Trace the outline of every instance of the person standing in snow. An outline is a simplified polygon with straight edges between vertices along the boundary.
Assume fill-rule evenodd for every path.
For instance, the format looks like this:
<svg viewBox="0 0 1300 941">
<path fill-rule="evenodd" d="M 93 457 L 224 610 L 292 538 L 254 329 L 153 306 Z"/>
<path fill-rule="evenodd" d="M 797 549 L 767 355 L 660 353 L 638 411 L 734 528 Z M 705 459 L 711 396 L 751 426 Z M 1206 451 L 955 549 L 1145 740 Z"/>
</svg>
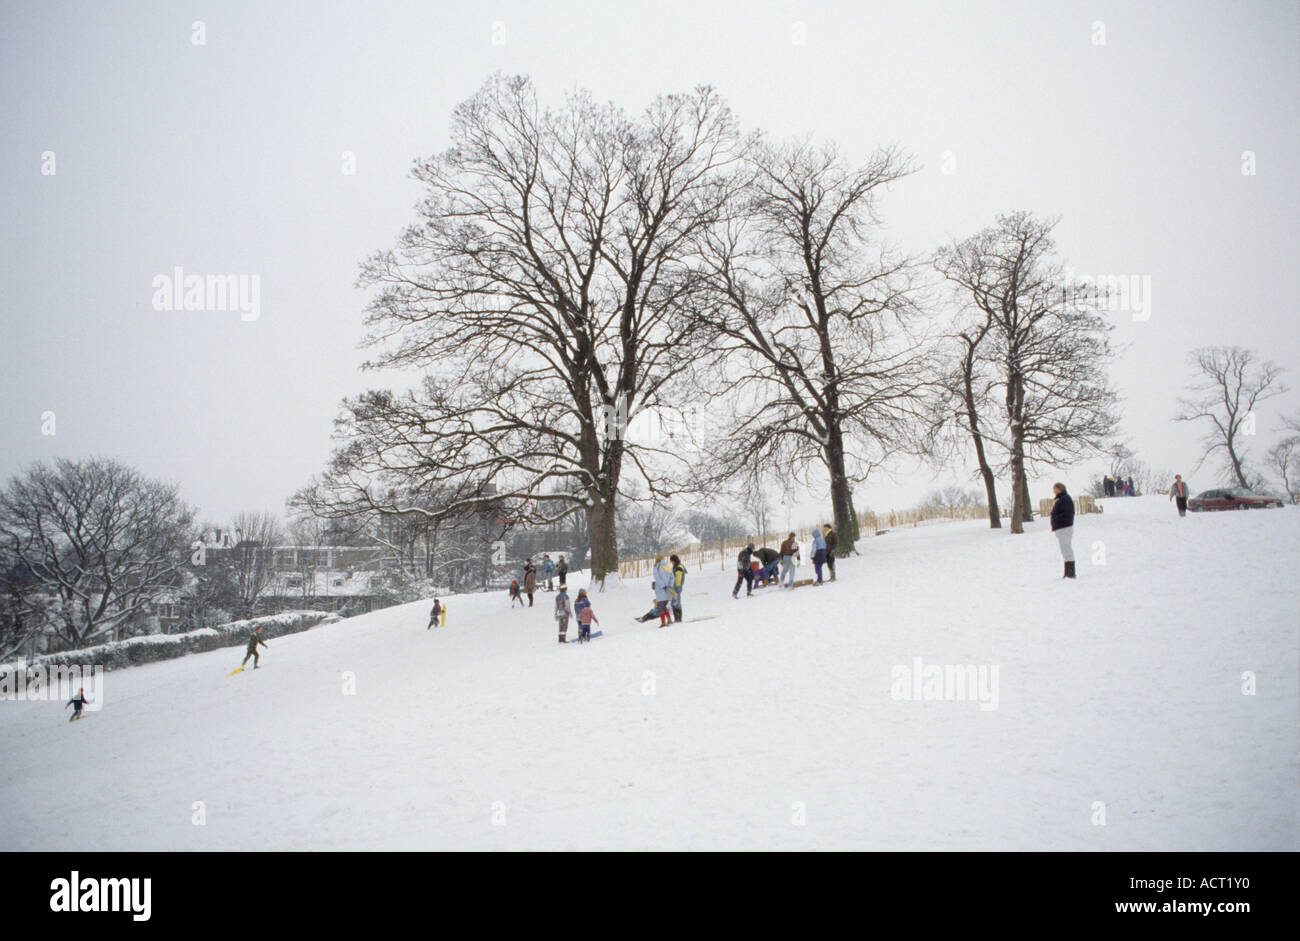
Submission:
<svg viewBox="0 0 1300 941">
<path fill-rule="evenodd" d="M 568 624 L 573 614 L 569 598 L 566 591 L 561 587 L 555 598 L 555 616 L 558 623 L 558 643 L 567 643 L 566 637 Z"/>
<path fill-rule="evenodd" d="M 544 555 L 543 564 L 543 576 L 546 580 L 546 590 L 550 591 L 555 589 L 553 583 L 555 571 L 555 565 L 548 553 Z"/>
<path fill-rule="evenodd" d="M 557 567 L 557 572 L 560 589 L 566 588 L 566 579 L 569 567 L 564 555 L 560 555 Z"/>
<path fill-rule="evenodd" d="M 579 643 L 585 643 L 590 641 L 591 627 L 592 622 L 599 624 L 599 620 L 595 617 L 593 609 L 584 589 L 579 589 L 578 598 L 575 608 L 579 625 Z"/>
<path fill-rule="evenodd" d="M 1181 517 L 1185 517 L 1187 511 L 1188 489 L 1186 482 L 1182 480 L 1181 475 L 1175 474 L 1175 480 L 1170 489 L 1170 499 L 1175 500 L 1178 512 Z"/>
<path fill-rule="evenodd" d="M 671 591 L 673 579 L 672 571 L 661 555 L 656 558 L 652 576 L 652 586 L 654 593 L 654 605 L 652 609 L 642 616 L 635 619 L 639 622 L 645 622 L 658 617 L 660 622 L 660 627 L 664 626 L 670 618 L 669 603 L 671 599 Z"/>
<path fill-rule="evenodd" d="M 1058 482 L 1053 485 L 1055 499 L 1050 516 L 1051 530 L 1056 534 L 1064 562 L 1064 578 L 1076 578 L 1074 554 L 1072 548 L 1073 525 L 1075 512 L 1073 502 L 1063 483 Z"/>
<path fill-rule="evenodd" d="M 669 557 L 672 563 L 673 585 L 673 597 L 671 605 L 675 622 L 681 622 L 683 617 L 682 596 L 686 574 L 686 569 L 678 556 L 674 554 Z"/>
<path fill-rule="evenodd" d="M 826 547 L 826 563 L 830 576 L 829 581 L 836 581 L 836 574 L 834 562 L 835 558 L 835 551 L 837 547 L 837 536 L 833 529 L 832 525 L 828 523 L 824 525 L 824 539 Z"/>
<path fill-rule="evenodd" d="M 70 717 L 69 722 L 74 721 L 82 717 L 82 710 L 84 705 L 90 702 L 85 696 L 84 691 L 84 687 L 78 689 L 77 695 L 68 701 L 65 705 L 65 709 L 69 706 L 74 706 L 74 714 Z"/>
<path fill-rule="evenodd" d="M 430 629 L 439 622 L 442 612 L 442 606 L 440 601 L 435 597 L 434 603 L 430 614 L 430 618 L 428 626 L 426 630 Z"/>
<path fill-rule="evenodd" d="M 794 532 L 790 532 L 786 540 L 780 546 L 781 564 L 781 587 L 794 588 L 796 562 L 800 557 L 799 546 Z"/>
<path fill-rule="evenodd" d="M 753 571 L 751 567 L 752 557 L 755 550 L 755 545 L 751 542 L 738 554 L 737 567 L 738 577 L 732 594 L 733 598 L 738 598 L 738 593 L 742 584 L 745 583 L 747 587 L 747 598 L 753 595 Z"/>
<path fill-rule="evenodd" d="M 254 658 L 254 669 L 258 669 L 259 656 L 257 648 L 259 644 L 264 647 L 268 647 L 261 635 L 262 626 L 258 625 L 254 630 L 249 638 L 246 650 L 246 655 L 239 669 L 243 669 L 250 657 Z"/>
<path fill-rule="evenodd" d="M 821 586 L 824 582 L 822 569 L 826 561 L 826 545 L 824 535 L 820 529 L 814 526 L 812 530 L 813 550 L 813 562 L 816 576 L 814 584 Z"/>
<path fill-rule="evenodd" d="M 523 591 L 528 595 L 528 606 L 532 608 L 534 601 L 534 596 L 536 589 L 536 570 L 531 558 L 526 560 L 524 568 L 524 580 Z"/>
<path fill-rule="evenodd" d="M 509 589 L 509 596 L 511 599 L 511 607 L 513 608 L 515 601 L 518 601 L 521 607 L 524 607 L 521 595 L 521 590 L 517 579 L 513 579 Z"/>
</svg>

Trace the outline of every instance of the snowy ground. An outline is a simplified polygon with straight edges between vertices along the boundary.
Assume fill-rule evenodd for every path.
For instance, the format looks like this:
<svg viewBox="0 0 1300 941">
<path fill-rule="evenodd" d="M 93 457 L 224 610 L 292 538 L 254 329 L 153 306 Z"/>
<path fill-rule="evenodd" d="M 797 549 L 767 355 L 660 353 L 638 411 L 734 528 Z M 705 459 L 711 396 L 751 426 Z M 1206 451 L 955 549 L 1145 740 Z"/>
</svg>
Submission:
<svg viewBox="0 0 1300 941">
<path fill-rule="evenodd" d="M 632 585 L 594 598 L 606 635 L 585 648 L 558 646 L 546 592 L 533 610 L 509 609 L 505 593 L 452 598 L 447 627 L 426 633 L 426 603 L 391 609 L 271 641 L 262 670 L 226 677 L 243 652 L 231 649 L 110 673 L 102 712 L 69 726 L 60 703 L 0 702 L 0 846 L 10 849 L 902 849 L 1294 850 L 1297 845 L 1297 657 L 1300 650 L 1300 510 L 1178 516 L 1162 497 L 1106 501 L 1106 514 L 1078 519 L 1079 579 L 1062 581 L 1056 545 L 1044 521 L 1020 538 L 965 522 L 895 532 L 863 542 L 864 556 L 841 563 L 836 584 L 732 601 L 725 572 L 690 572 L 686 617 L 718 616 L 662 629 L 630 620 L 648 607 L 649 589 Z M 898 699 L 893 667 L 911 668 L 916 656 L 925 664 L 998 667 L 997 703 Z M 1256 695 L 1242 695 L 1245 671 L 1256 676 Z"/>
</svg>

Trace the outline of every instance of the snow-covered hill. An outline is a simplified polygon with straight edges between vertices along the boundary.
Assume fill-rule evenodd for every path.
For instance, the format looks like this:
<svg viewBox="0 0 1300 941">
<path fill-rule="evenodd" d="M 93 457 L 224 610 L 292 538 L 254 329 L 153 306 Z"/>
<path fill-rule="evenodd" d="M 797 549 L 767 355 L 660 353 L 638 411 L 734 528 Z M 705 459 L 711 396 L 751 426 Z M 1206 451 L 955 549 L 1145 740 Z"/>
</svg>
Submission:
<svg viewBox="0 0 1300 941">
<path fill-rule="evenodd" d="M 902 530 L 862 542 L 863 556 L 841 562 L 836 584 L 731 600 L 729 572 L 691 571 L 685 596 L 688 622 L 663 629 L 631 620 L 649 607 L 649 588 L 634 584 L 594 597 L 605 636 L 584 647 L 558 645 L 546 592 L 532 610 L 511 609 L 504 593 L 450 598 L 447 627 L 426 632 L 427 603 L 394 608 L 272 641 L 260 669 L 228 677 L 243 651 L 224 650 L 107 674 L 103 710 L 70 726 L 60 703 L 0 702 L 0 844 L 10 849 L 977 849 L 1295 849 L 1300 510 L 1178 516 L 1161 497 L 1107 501 L 1105 515 L 1078 518 L 1079 579 L 1063 582 L 1055 542 L 1043 521 L 1018 538 L 974 522 Z M 969 666 L 986 681 L 956 701 L 902 698 L 914 670 Z M 1256 695 L 1242 695 L 1247 671 L 1255 675 Z"/>
</svg>

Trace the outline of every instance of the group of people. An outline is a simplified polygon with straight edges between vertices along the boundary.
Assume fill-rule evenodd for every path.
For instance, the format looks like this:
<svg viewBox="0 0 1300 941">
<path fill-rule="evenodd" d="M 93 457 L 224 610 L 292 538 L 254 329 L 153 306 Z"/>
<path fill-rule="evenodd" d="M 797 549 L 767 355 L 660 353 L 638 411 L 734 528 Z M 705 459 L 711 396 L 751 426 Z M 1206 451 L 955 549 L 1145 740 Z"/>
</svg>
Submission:
<svg viewBox="0 0 1300 941">
<path fill-rule="evenodd" d="M 538 582 L 537 568 L 530 556 L 524 563 L 523 572 L 524 581 L 522 588 L 517 578 L 512 580 L 509 591 L 512 609 L 516 600 L 523 607 L 523 595 L 527 595 L 529 607 L 533 606 Z M 547 552 L 542 559 L 542 577 L 545 581 L 545 590 L 550 591 L 554 590 L 554 583 L 558 577 L 560 591 L 565 591 L 569 567 L 564 555 L 559 555 L 558 562 L 552 560 Z"/>
<path fill-rule="evenodd" d="M 776 581 L 784 588 L 794 588 L 796 566 L 801 560 L 800 548 L 795 532 L 790 532 L 777 551 L 767 547 L 756 548 L 751 541 L 737 556 L 737 580 L 732 593 L 732 598 L 738 598 L 742 583 L 746 588 L 747 597 L 751 595 L 755 587 L 764 587 Z M 834 560 L 838 540 L 830 523 L 812 530 L 812 560 L 815 571 L 814 585 L 825 584 L 823 566 L 827 570 L 830 582 L 836 579 Z"/>
<path fill-rule="evenodd" d="M 1102 482 L 1104 495 L 1108 497 L 1121 496 L 1136 496 L 1137 494 L 1131 475 L 1126 479 L 1117 477 L 1105 476 Z"/>
</svg>

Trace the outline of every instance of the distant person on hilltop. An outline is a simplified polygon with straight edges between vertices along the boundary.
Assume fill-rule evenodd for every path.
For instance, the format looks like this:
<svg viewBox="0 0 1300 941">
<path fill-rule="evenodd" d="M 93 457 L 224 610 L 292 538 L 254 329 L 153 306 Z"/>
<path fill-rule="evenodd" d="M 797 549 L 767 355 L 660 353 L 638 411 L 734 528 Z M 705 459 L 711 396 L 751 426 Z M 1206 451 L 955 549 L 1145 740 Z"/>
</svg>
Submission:
<svg viewBox="0 0 1300 941">
<path fill-rule="evenodd" d="M 1055 498 L 1050 517 L 1051 529 L 1057 537 L 1064 562 L 1064 578 L 1076 578 L 1074 554 L 1072 548 L 1073 525 L 1075 512 L 1073 502 L 1063 483 L 1058 482 L 1053 485 Z"/>
<path fill-rule="evenodd" d="M 560 555 L 557 566 L 557 572 L 560 589 L 566 588 L 566 580 L 569 567 L 564 555 Z"/>
<path fill-rule="evenodd" d="M 1180 517 L 1186 517 L 1188 496 L 1189 491 L 1188 486 L 1182 478 L 1180 474 L 1176 474 L 1175 479 L 1170 489 L 1170 499 L 1176 501 L 1176 506 Z"/>
<path fill-rule="evenodd" d="M 259 644 L 264 647 L 268 647 L 261 635 L 261 626 L 259 625 L 254 629 L 249 638 L 246 650 L 246 655 L 240 666 L 242 670 L 251 656 L 254 661 L 254 669 L 258 668 L 259 660 L 259 656 L 257 648 Z"/>
<path fill-rule="evenodd" d="M 85 696 L 84 691 L 84 687 L 78 689 L 77 695 L 68 701 L 65 705 L 65 710 L 69 705 L 74 707 L 73 715 L 70 717 L 69 722 L 76 720 L 82 717 L 82 711 L 84 704 L 91 702 Z"/>
<path fill-rule="evenodd" d="M 428 626 L 426 630 L 430 629 L 439 622 L 442 612 L 442 606 L 440 601 L 435 597 L 434 603 L 430 613 L 430 618 Z"/>
<path fill-rule="evenodd" d="M 1130 475 L 1126 482 L 1126 490 L 1128 497 L 1137 496 L 1136 491 L 1132 477 Z"/>
<path fill-rule="evenodd" d="M 543 576 L 546 581 L 546 590 L 550 591 L 555 589 L 553 582 L 556 569 L 554 561 L 550 558 L 549 553 L 544 555 L 543 564 Z"/>
</svg>

